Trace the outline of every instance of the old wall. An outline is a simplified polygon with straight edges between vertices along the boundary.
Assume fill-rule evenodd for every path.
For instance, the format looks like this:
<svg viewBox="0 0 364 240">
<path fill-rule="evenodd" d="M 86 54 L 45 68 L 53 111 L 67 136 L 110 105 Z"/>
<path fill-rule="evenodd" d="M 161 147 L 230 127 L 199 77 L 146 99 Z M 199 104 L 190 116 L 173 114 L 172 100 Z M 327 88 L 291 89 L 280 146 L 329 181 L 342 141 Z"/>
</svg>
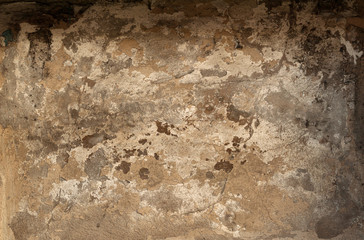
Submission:
<svg viewBox="0 0 364 240">
<path fill-rule="evenodd" d="M 352 1 L 218 1 L 132 1 L 73 5 L 69 4 L 1 3 L 0 92 L 0 235 L 3 240 L 42 239 L 318 239 L 363 239 L 363 137 L 364 91 L 363 24 L 361 3 Z"/>
</svg>

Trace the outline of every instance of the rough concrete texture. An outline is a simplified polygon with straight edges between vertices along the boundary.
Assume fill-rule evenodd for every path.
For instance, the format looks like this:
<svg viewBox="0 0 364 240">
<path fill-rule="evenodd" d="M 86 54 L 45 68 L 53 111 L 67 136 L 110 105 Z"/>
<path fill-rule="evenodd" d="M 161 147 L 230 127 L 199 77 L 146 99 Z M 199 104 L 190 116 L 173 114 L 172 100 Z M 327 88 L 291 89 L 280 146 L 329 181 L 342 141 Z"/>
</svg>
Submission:
<svg viewBox="0 0 364 240">
<path fill-rule="evenodd" d="M 66 4 L 10 3 L 1 5 L 1 32 L 9 31 L 3 34 L 0 50 L 0 172 L 1 240 L 40 239 L 171 239 L 220 240 L 229 239 L 364 239 L 363 214 L 364 187 L 363 172 L 364 61 L 362 56 L 364 47 L 363 10 L 361 1 L 258 1 L 254 0 L 180 1 L 128 1 L 113 3 L 98 3 L 89 7 Z"/>
</svg>

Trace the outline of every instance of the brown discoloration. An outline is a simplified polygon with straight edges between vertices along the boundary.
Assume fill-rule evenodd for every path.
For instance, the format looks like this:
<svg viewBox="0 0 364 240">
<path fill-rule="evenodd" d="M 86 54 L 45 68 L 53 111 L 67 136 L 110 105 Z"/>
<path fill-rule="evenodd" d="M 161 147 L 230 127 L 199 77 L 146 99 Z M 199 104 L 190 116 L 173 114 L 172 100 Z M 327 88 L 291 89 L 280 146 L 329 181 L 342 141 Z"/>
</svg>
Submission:
<svg viewBox="0 0 364 240">
<path fill-rule="evenodd" d="M 156 122 L 157 128 L 157 132 L 166 134 L 167 135 L 171 135 L 171 133 L 169 127 L 170 127 L 168 123 L 164 123 L 157 121 Z"/>
<path fill-rule="evenodd" d="M 215 170 L 222 170 L 226 172 L 226 173 L 230 173 L 231 172 L 233 168 L 233 164 L 228 161 L 221 160 L 221 161 L 216 163 L 214 167 Z"/>
<path fill-rule="evenodd" d="M 149 178 L 149 176 L 148 176 L 150 172 L 148 168 L 141 168 L 139 171 L 139 175 L 141 179 L 145 180 Z"/>
<path fill-rule="evenodd" d="M 255 48 L 245 47 L 241 49 L 243 50 L 241 51 L 243 51 L 245 55 L 249 55 L 252 61 L 257 62 L 255 63 L 262 62 L 264 61 L 264 59 L 262 55 L 259 50 Z"/>
<path fill-rule="evenodd" d="M 137 156 L 147 156 L 148 154 L 148 153 L 147 149 L 142 150 L 138 149 L 137 152 Z"/>
<path fill-rule="evenodd" d="M 84 78 L 83 79 L 83 80 L 86 84 L 88 86 L 91 88 L 93 88 L 95 85 L 96 83 L 97 82 L 86 77 Z"/>
<path fill-rule="evenodd" d="M 361 28 L 364 29 L 364 18 L 354 17 L 350 18 L 348 18 L 347 21 L 347 23 Z"/>
<path fill-rule="evenodd" d="M 143 145 L 147 142 L 147 139 L 140 139 L 138 142 Z"/>
<path fill-rule="evenodd" d="M 125 158 L 129 158 L 135 154 L 136 150 L 137 149 L 123 149 L 124 153 L 125 153 L 123 157 Z"/>
<path fill-rule="evenodd" d="M 130 170 L 131 163 L 125 161 L 121 161 L 121 163 L 114 169 L 118 170 L 122 170 L 124 174 L 127 174 Z"/>
<path fill-rule="evenodd" d="M 227 109 L 227 118 L 232 121 L 242 124 L 244 124 L 244 119 L 240 119 L 242 118 L 246 118 L 250 117 L 250 114 L 247 112 L 238 110 L 234 105 L 229 105 Z"/>
<path fill-rule="evenodd" d="M 133 49 L 138 50 L 139 50 L 140 52 L 141 48 L 138 42 L 134 39 L 125 38 L 127 39 L 123 39 L 119 44 L 119 49 L 120 53 L 124 53 L 130 57 L 134 56 L 133 55 Z M 143 53 L 141 51 L 141 57 Z"/>
</svg>

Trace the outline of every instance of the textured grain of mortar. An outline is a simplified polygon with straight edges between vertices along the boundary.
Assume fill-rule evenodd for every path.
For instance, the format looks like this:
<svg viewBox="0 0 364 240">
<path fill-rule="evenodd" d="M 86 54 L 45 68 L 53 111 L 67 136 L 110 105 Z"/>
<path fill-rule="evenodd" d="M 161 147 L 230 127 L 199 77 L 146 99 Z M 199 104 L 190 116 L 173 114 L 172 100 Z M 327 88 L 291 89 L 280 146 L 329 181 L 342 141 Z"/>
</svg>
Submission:
<svg viewBox="0 0 364 240">
<path fill-rule="evenodd" d="M 0 3 L 1 33 L 9 29 L 14 39 L 0 48 L 0 238 L 6 240 L 39 239 L 196 239 L 364 239 L 363 210 L 364 191 L 363 168 L 364 64 L 363 57 L 364 31 L 361 24 L 362 3 L 353 1 L 163 1 L 153 0 L 106 3 L 75 5 L 63 3 L 45 5 L 34 3 Z"/>
</svg>

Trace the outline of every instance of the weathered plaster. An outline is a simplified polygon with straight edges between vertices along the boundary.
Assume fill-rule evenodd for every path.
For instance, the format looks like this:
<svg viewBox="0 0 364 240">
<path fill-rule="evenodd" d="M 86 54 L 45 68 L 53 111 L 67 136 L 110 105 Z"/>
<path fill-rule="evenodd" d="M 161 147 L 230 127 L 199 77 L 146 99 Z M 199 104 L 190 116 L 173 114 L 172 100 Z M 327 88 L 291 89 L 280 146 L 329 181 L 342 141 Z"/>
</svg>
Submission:
<svg viewBox="0 0 364 240">
<path fill-rule="evenodd" d="M 6 25 L 4 16 L 1 30 L 11 29 L 15 40 L 0 48 L 0 139 L 1 239 L 20 239 L 315 239 L 320 238 L 363 239 L 363 190 L 362 148 L 358 126 L 363 122 L 360 118 L 363 87 L 363 29 L 352 18 L 357 16 L 360 6 L 351 0 L 336 4 L 332 1 L 217 1 L 149 1 L 108 3 L 100 2 L 89 7 L 71 5 L 56 7 L 27 3 L 28 9 L 17 8 L 17 3 L 3 5 L 16 23 Z M 33 14 L 21 15 L 21 10 Z"/>
</svg>

